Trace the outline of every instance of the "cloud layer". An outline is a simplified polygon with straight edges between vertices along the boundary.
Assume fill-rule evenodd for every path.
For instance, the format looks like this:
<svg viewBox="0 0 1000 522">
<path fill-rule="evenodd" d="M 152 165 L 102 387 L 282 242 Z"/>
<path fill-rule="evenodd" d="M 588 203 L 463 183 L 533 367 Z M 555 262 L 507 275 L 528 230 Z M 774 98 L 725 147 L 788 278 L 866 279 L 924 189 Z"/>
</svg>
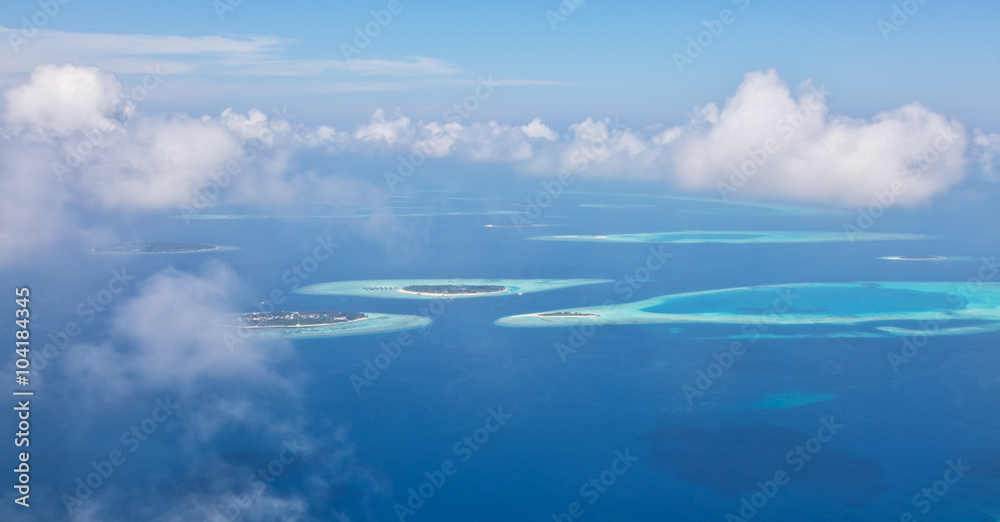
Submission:
<svg viewBox="0 0 1000 522">
<path fill-rule="evenodd" d="M 381 110 L 352 133 L 323 127 L 299 137 L 311 146 L 326 146 L 329 153 L 344 153 L 367 149 L 408 154 L 414 163 L 428 157 L 450 156 L 468 161 L 507 162 L 527 173 L 553 177 L 563 170 L 578 173 L 581 177 L 633 179 L 665 182 L 681 190 L 713 192 L 722 197 L 800 201 L 849 206 L 870 204 L 880 194 L 893 190 L 896 203 L 910 206 L 927 200 L 962 180 L 967 161 L 968 140 L 963 125 L 916 103 L 878 114 L 868 120 L 831 115 L 826 101 L 830 94 L 806 82 L 796 96 L 774 70 L 748 73 L 737 90 L 721 107 L 711 103 L 697 110 L 695 117 L 681 125 L 638 132 L 607 120 L 587 119 L 572 126 L 561 136 L 538 120 L 519 126 L 496 123 L 414 122 L 402 115 L 389 117 Z M 985 135 L 978 137 L 976 153 L 985 169 L 990 166 L 996 145 Z"/>
<path fill-rule="evenodd" d="M 340 158 L 399 158 L 400 164 L 419 165 L 431 158 L 449 158 L 454 161 L 503 163 L 524 174 L 553 177 L 568 171 L 583 177 L 648 181 L 659 190 L 697 191 L 727 198 L 799 201 L 852 206 L 868 204 L 889 190 L 898 204 L 911 205 L 927 201 L 962 180 L 968 162 L 995 178 L 1000 139 L 994 134 L 977 133 L 970 140 L 961 124 L 916 103 L 861 119 L 829 114 L 827 93 L 807 82 L 795 92 L 772 70 L 748 73 L 733 95 L 720 106 L 710 103 L 696 110 L 691 120 L 678 125 L 635 130 L 612 121 L 587 118 L 559 133 L 538 119 L 522 124 L 473 121 L 479 97 L 448 112 L 452 120 L 424 122 L 378 109 L 368 121 L 348 129 L 299 125 L 288 111 L 238 113 L 228 109 L 218 116 L 146 115 L 135 106 L 163 81 L 152 71 L 140 85 L 127 89 L 111 74 L 94 67 L 39 65 L 25 84 L 6 90 L 0 128 L 0 213 L 9 243 L 34 244 L 88 232 L 76 227 L 80 211 L 123 212 L 192 208 L 223 202 L 283 204 L 308 196 L 330 202 L 377 202 L 385 187 L 375 175 L 338 171 L 335 175 L 297 167 L 302 154 L 323 155 L 335 162 Z M 485 79 L 476 88 L 476 97 L 489 96 L 496 85 Z M 0 262 L 11 254 L 0 241 Z"/>
</svg>

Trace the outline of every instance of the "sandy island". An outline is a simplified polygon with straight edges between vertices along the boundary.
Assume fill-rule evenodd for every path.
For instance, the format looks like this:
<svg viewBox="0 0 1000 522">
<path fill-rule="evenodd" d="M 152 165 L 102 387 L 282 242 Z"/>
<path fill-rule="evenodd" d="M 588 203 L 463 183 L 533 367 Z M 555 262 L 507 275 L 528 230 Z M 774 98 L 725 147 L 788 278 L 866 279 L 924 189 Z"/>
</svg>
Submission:
<svg viewBox="0 0 1000 522">
<path fill-rule="evenodd" d="M 341 321 L 330 323 L 321 323 L 301 325 L 261 325 L 257 326 L 241 325 L 239 326 L 243 328 L 256 329 L 279 328 L 299 328 L 318 327 L 339 325 L 361 321 L 368 319 L 370 317 L 363 317 L 357 319 Z"/>
<path fill-rule="evenodd" d="M 488 295 L 499 294 L 510 291 L 505 286 L 502 290 L 487 292 L 463 293 L 439 293 L 417 292 L 401 289 L 397 290 L 398 292 L 422 296 L 445 297 L 458 297 L 471 296 Z"/>
<path fill-rule="evenodd" d="M 932 261 L 947 260 L 948 258 L 941 256 L 891 256 L 880 258 L 886 260 L 892 260 L 915 261 Z"/>
</svg>

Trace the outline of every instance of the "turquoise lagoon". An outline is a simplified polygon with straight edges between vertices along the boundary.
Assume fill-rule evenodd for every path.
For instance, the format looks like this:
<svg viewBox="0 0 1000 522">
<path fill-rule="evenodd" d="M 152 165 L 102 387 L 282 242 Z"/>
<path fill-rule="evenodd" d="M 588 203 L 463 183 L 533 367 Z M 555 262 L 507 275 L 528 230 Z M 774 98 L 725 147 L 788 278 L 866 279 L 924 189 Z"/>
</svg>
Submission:
<svg viewBox="0 0 1000 522">
<path fill-rule="evenodd" d="M 496 321 L 496 325 L 518 327 L 541 327 L 582 325 L 682 323 L 762 325 L 761 330 L 771 327 L 823 327 L 820 331 L 768 332 L 768 337 L 876 337 L 914 334 L 926 331 L 933 321 L 935 334 L 965 334 L 995 331 L 1000 323 L 1000 283 L 984 283 L 980 284 L 915 282 L 862 282 L 856 283 L 789 284 L 737 288 L 668 295 L 636 302 L 577 308 L 504 317 Z M 845 325 L 866 328 L 862 330 L 844 330 Z"/>
</svg>

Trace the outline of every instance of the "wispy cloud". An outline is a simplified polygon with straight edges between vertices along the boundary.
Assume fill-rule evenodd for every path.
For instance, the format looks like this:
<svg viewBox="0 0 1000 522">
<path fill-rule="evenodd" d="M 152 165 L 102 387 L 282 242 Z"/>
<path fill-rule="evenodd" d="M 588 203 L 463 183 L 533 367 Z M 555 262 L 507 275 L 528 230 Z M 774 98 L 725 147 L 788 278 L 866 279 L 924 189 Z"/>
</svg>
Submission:
<svg viewBox="0 0 1000 522">
<path fill-rule="evenodd" d="M 122 75 L 151 73 L 170 76 L 177 92 L 196 93 L 201 97 L 251 91 L 257 98 L 263 93 L 282 93 L 321 94 L 359 92 L 387 92 L 454 84 L 476 84 L 479 80 L 472 78 L 458 65 L 427 56 L 409 56 L 396 59 L 376 58 L 303 58 L 296 56 L 298 40 L 274 36 L 248 35 L 226 36 L 189 36 L 71 32 L 42 29 L 32 38 L 15 45 L 0 45 L 0 85 L 17 84 L 39 64 L 49 63 L 93 66 L 105 71 Z M 569 86 L 575 83 L 542 79 L 496 79 L 492 83 L 503 86 Z M 0 26 L 0 39 L 11 43 L 19 38 L 20 30 Z M 180 89 L 179 84 L 188 85 L 188 89 Z"/>
</svg>

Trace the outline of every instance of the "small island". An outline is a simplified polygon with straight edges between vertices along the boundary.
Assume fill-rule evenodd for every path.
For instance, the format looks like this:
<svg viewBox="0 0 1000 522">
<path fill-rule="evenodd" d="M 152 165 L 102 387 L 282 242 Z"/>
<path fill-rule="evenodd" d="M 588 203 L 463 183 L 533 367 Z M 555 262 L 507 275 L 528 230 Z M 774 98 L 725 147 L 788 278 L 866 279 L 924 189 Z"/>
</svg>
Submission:
<svg viewBox="0 0 1000 522">
<path fill-rule="evenodd" d="M 398 279 L 339 281 L 314 284 L 295 290 L 295 293 L 311 295 L 337 295 L 392 299 L 421 299 L 425 300 L 450 299 L 497 298 L 503 296 L 512 296 L 592 284 L 614 282 L 610 280 L 588 279 L 455 279 Z"/>
<path fill-rule="evenodd" d="M 597 317 L 597 314 L 590 313 L 572 312 L 546 312 L 537 314 L 538 316 L 543 317 Z"/>
<path fill-rule="evenodd" d="M 315 311 L 311 312 L 276 312 L 266 313 L 254 312 L 242 314 L 235 319 L 240 326 L 251 328 L 288 328 L 326 326 L 362 320 L 368 317 L 366 313 L 343 311 Z"/>
<path fill-rule="evenodd" d="M 142 243 L 130 243 L 115 245 L 109 245 L 93 248 L 92 251 L 96 253 L 115 254 L 149 254 L 198 252 L 218 250 L 223 249 L 215 245 L 209 245 L 167 242 L 144 242 Z"/>
<path fill-rule="evenodd" d="M 496 293 L 500 293 L 506 291 L 508 287 L 493 285 L 461 285 L 445 284 L 443 285 L 412 285 L 404 287 L 401 291 L 414 294 L 427 295 L 453 296 L 460 295 L 474 295 Z"/>
<path fill-rule="evenodd" d="M 936 261 L 945 260 L 948 258 L 941 256 L 892 256 L 880 258 L 886 260 L 892 260 L 915 261 Z"/>
</svg>

